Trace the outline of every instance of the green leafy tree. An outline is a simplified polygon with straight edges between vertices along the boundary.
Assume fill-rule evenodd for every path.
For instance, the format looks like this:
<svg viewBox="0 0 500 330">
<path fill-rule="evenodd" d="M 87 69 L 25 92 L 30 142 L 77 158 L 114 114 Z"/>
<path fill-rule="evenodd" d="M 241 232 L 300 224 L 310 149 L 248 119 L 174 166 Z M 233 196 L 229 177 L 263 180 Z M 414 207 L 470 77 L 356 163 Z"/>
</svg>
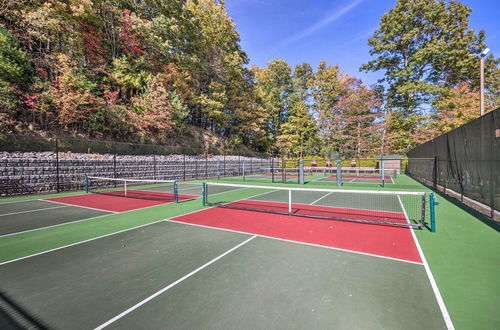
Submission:
<svg viewBox="0 0 500 330">
<path fill-rule="evenodd" d="M 313 110 L 317 117 L 320 130 L 320 134 L 325 144 L 325 153 L 330 153 L 334 151 L 339 151 L 341 145 L 340 141 L 341 137 L 340 124 L 341 114 L 337 112 L 335 107 L 342 93 L 340 82 L 340 71 L 338 65 L 333 66 L 327 65 L 325 61 L 321 61 L 316 71 L 314 78 L 314 82 L 312 90 L 314 101 Z"/>
<path fill-rule="evenodd" d="M 382 118 L 382 113 L 381 109 L 382 101 L 378 92 L 362 84 L 362 81 L 348 75 L 344 75 L 341 80 L 342 95 L 335 106 L 336 111 L 340 116 L 340 122 L 339 129 L 341 133 L 340 148 L 341 153 L 346 155 L 348 154 L 359 158 L 363 155 L 373 153 L 379 150 L 381 146 L 373 144 L 374 137 L 381 128 L 381 120 L 376 120 Z"/>
<path fill-rule="evenodd" d="M 18 40 L 6 29 L 0 26 L 0 123 L 0 130 L 10 130 L 15 123 L 16 113 L 22 102 L 22 93 L 26 92 L 32 78 L 33 72 L 30 61 L 26 53 L 21 49 Z"/>
<path fill-rule="evenodd" d="M 277 146 L 281 149 L 283 153 L 290 153 L 302 156 L 306 154 L 310 154 L 314 155 L 320 153 L 321 145 L 316 122 L 312 116 L 311 110 L 312 100 L 311 88 L 314 78 L 314 74 L 311 66 L 307 63 L 302 63 L 294 68 L 292 76 L 292 81 L 293 91 L 289 98 L 289 114 L 287 120 L 282 124 L 277 141 Z"/>
<path fill-rule="evenodd" d="M 283 154 L 292 153 L 302 157 L 306 154 L 317 154 L 321 147 L 316 123 L 312 118 L 309 112 L 309 108 L 306 103 L 302 100 L 298 94 L 293 94 L 291 97 L 291 101 L 290 114 L 286 122 L 281 125 L 280 134 L 277 138 L 277 145 Z"/>
<path fill-rule="evenodd" d="M 283 59 L 273 60 L 269 62 L 267 68 L 261 68 L 253 67 L 252 69 L 256 78 L 256 88 L 258 97 L 264 109 L 268 114 L 268 133 L 273 145 L 276 141 L 280 133 L 281 125 L 287 121 L 290 109 L 290 97 L 293 92 L 293 86 L 290 67 Z"/>
<path fill-rule="evenodd" d="M 186 9 L 190 12 L 200 29 L 200 36 L 194 40 L 192 56 L 196 58 L 195 62 L 189 66 L 189 70 L 192 74 L 194 84 L 193 88 L 197 102 L 192 105 L 193 115 L 193 121 L 203 127 L 207 127 L 221 134 L 226 134 L 229 122 L 234 114 L 235 109 L 230 106 L 229 95 L 235 95 L 232 91 L 236 83 L 245 82 L 243 66 L 248 62 L 247 56 L 242 50 L 239 44 L 240 38 L 235 26 L 224 7 L 224 2 L 208 0 L 187 1 Z"/>
<path fill-rule="evenodd" d="M 460 82 L 472 80 L 477 84 L 478 77 L 477 70 L 478 55 L 484 47 L 484 32 L 475 33 L 469 26 L 469 15 L 472 10 L 460 2 L 439 0 L 399 0 L 394 8 L 382 17 L 379 28 L 369 40 L 370 54 L 378 57 L 361 67 L 364 71 L 385 71 L 384 78 L 380 81 L 387 85 L 386 101 L 393 109 L 404 112 L 404 116 L 415 114 L 421 105 L 440 92 L 442 86 L 453 86 Z"/>
<path fill-rule="evenodd" d="M 432 104 L 433 99 L 452 87 L 462 82 L 471 82 L 473 86 L 478 86 L 478 56 L 484 47 L 485 32 L 481 31 L 477 34 L 469 26 L 469 16 L 472 10 L 461 2 L 440 0 L 398 0 L 394 8 L 382 17 L 379 27 L 369 40 L 370 54 L 377 57 L 360 68 L 365 71 L 384 71 L 384 78 L 378 81 L 386 86 L 385 103 L 391 110 L 393 123 L 388 125 L 389 129 L 403 129 L 390 132 L 393 144 L 399 147 L 393 151 L 403 152 L 414 145 L 408 140 L 408 136 L 415 136 L 422 121 L 422 115 Z"/>
<path fill-rule="evenodd" d="M 231 101 L 231 106 L 234 110 L 233 116 L 230 122 L 232 131 L 227 133 L 231 133 L 235 140 L 250 146 L 257 150 L 264 152 L 269 150 L 272 142 L 268 133 L 268 127 L 269 115 L 265 110 L 258 98 L 257 91 L 252 84 L 255 78 L 251 71 L 246 71 L 244 77 L 245 81 L 235 84 L 235 88 L 231 89 L 230 99 Z"/>
</svg>

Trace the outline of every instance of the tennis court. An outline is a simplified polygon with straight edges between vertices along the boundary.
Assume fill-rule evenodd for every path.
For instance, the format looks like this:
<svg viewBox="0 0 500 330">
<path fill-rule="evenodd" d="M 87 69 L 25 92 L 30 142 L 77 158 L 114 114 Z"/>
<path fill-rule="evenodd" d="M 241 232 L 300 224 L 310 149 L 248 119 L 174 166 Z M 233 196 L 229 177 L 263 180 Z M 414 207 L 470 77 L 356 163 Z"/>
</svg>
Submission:
<svg viewBox="0 0 500 330">
<path fill-rule="evenodd" d="M 133 185 L 131 189 L 124 189 L 121 185 L 116 186 L 113 180 L 113 187 L 100 190 L 93 193 L 13 202 L 0 204 L 0 237 L 5 236 L 81 221 L 98 218 L 111 214 L 130 211 L 175 202 L 173 185 L 153 184 L 148 180 L 149 184 Z M 178 195 L 180 201 L 200 197 L 200 185 L 183 184 Z M 130 198 L 125 197 L 127 191 Z"/>
<path fill-rule="evenodd" d="M 28 207 L 19 205 L 31 203 L 31 213 L 50 218 L 61 209 L 71 208 L 73 215 L 88 212 L 109 212 L 79 223 L 79 226 L 104 224 L 109 219 L 119 220 L 126 214 L 131 217 L 154 212 L 161 214 L 169 209 L 182 208 L 180 215 L 156 220 L 145 224 L 111 232 L 3 262 L 0 274 L 1 289 L 46 326 L 53 328 L 236 328 L 373 328 L 398 329 L 440 329 L 451 327 L 447 313 L 414 233 L 413 225 L 419 229 L 420 194 L 365 194 L 292 188 L 264 187 L 217 183 L 207 183 L 203 189 L 201 183 L 179 184 L 179 202 L 166 202 L 120 213 L 93 210 L 83 206 L 69 206 L 49 210 L 49 205 L 60 205 L 44 200 L 0 204 L 0 210 L 14 212 Z M 83 194 L 59 198 L 95 196 L 110 201 L 121 199 L 121 205 L 144 199 L 118 194 L 112 188 L 112 194 Z M 52 230 L 71 230 L 70 223 L 55 228 L 39 229 L 39 233 Z M 164 187 L 139 187 L 148 191 L 169 190 Z M 209 207 L 200 207 L 202 194 Z M 35 231 L 8 237 L 39 234 Z M 388 225 L 376 224 L 388 220 L 394 224 Z"/>
</svg>

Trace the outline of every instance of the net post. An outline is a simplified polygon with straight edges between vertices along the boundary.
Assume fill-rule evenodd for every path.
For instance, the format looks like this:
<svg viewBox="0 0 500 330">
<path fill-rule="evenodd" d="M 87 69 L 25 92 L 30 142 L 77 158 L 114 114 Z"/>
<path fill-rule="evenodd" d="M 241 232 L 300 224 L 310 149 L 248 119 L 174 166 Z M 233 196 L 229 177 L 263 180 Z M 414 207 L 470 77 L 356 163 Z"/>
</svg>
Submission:
<svg viewBox="0 0 500 330">
<path fill-rule="evenodd" d="M 207 206 L 207 185 L 204 181 L 202 184 L 202 204 L 203 206 Z"/>
<path fill-rule="evenodd" d="M 385 165 L 384 160 L 382 155 L 381 158 L 381 169 L 382 183 L 382 187 L 386 186 L 385 185 Z"/>
<path fill-rule="evenodd" d="M 178 188 L 177 182 L 174 181 L 174 199 L 176 203 L 179 203 L 179 199 Z"/>
<path fill-rule="evenodd" d="M 424 226 L 425 224 L 425 213 L 426 201 L 426 197 L 425 193 L 424 193 L 421 198 L 421 226 Z"/>
<path fill-rule="evenodd" d="M 290 188 L 288 191 L 288 212 L 291 213 L 292 213 L 292 191 Z"/>
<path fill-rule="evenodd" d="M 305 183 L 304 180 L 304 164 L 303 160 L 299 160 L 298 164 L 299 166 L 299 171 L 298 175 L 299 177 L 299 181 L 298 183 L 302 185 Z"/>
<path fill-rule="evenodd" d="M 435 194 L 431 192 L 430 197 L 430 214 L 431 228 L 431 232 L 435 232 L 436 228 L 435 227 L 435 206 L 439 204 L 435 198 Z"/>
<path fill-rule="evenodd" d="M 341 164 L 341 160 L 337 159 L 336 162 L 336 168 L 337 186 L 342 186 L 342 179 L 341 174 L 342 176 Z"/>
<path fill-rule="evenodd" d="M 89 191 L 89 180 L 87 175 L 85 173 L 84 179 L 85 191 L 88 195 Z"/>
<path fill-rule="evenodd" d="M 274 154 L 271 158 L 271 162 L 270 166 L 271 172 L 272 180 L 273 184 L 275 182 L 274 175 Z"/>
<path fill-rule="evenodd" d="M 124 196 L 127 196 L 127 180 L 124 180 Z"/>
</svg>

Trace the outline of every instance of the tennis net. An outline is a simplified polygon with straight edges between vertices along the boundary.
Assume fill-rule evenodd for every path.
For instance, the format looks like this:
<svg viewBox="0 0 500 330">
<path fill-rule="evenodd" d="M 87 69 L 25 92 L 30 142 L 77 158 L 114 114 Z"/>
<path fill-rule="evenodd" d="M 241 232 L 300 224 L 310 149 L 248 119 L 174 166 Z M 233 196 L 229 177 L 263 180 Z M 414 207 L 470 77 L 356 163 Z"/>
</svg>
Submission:
<svg viewBox="0 0 500 330">
<path fill-rule="evenodd" d="M 268 167 L 259 167 L 253 169 L 252 173 L 245 171 L 243 173 L 243 181 L 267 181 L 277 183 L 300 183 L 300 172 L 299 168 Z M 304 174 L 307 175 L 307 173 Z"/>
<path fill-rule="evenodd" d="M 352 168 L 341 168 L 341 175 L 344 177 L 368 178 L 372 178 L 381 179 L 382 177 L 389 178 L 397 178 L 397 169 L 386 169 L 384 170 L 380 169 L 362 168 L 358 168 L 354 167 Z M 326 167 L 323 172 L 326 175 L 336 175 L 338 169 L 329 167 Z"/>
<path fill-rule="evenodd" d="M 204 205 L 296 216 L 367 223 L 420 227 L 425 226 L 425 215 L 426 197 L 425 192 L 400 192 L 378 191 L 366 191 L 334 189 L 297 188 L 245 185 L 207 182 L 203 184 L 203 201 Z M 235 193 L 235 189 L 246 192 L 250 197 L 243 199 L 238 199 L 233 196 L 241 195 Z M 220 194 L 221 189 L 232 192 L 228 194 Z"/>
<path fill-rule="evenodd" d="M 123 197 L 144 199 L 153 200 L 159 200 L 178 201 L 178 188 L 175 180 L 157 180 L 139 179 L 117 178 L 98 177 L 92 176 L 85 176 L 85 187 L 87 193 L 92 193 Z"/>
</svg>

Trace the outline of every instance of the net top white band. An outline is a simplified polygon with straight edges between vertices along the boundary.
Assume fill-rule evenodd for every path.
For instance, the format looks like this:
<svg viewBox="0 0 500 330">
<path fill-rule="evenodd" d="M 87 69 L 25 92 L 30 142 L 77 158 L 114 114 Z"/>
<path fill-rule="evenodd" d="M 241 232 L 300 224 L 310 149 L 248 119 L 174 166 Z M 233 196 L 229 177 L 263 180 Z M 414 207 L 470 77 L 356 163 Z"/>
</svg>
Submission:
<svg viewBox="0 0 500 330">
<path fill-rule="evenodd" d="M 144 179 L 139 179 L 119 178 L 115 178 L 101 177 L 91 176 L 87 176 L 88 179 L 96 179 L 101 180 L 118 181 L 136 182 L 155 183 L 176 183 L 176 180 L 164 180 Z"/>
<path fill-rule="evenodd" d="M 275 190 L 298 191 L 325 192 L 329 192 L 333 193 L 337 192 L 342 193 L 366 194 L 379 195 L 406 195 L 425 196 L 425 192 L 417 192 L 395 191 L 381 191 L 359 190 L 331 189 L 311 188 L 295 188 L 291 187 L 271 186 L 250 185 L 246 185 L 225 183 L 205 182 L 209 186 L 221 186 L 241 188 L 245 188 L 252 189 L 250 188 L 264 189 Z"/>
</svg>

